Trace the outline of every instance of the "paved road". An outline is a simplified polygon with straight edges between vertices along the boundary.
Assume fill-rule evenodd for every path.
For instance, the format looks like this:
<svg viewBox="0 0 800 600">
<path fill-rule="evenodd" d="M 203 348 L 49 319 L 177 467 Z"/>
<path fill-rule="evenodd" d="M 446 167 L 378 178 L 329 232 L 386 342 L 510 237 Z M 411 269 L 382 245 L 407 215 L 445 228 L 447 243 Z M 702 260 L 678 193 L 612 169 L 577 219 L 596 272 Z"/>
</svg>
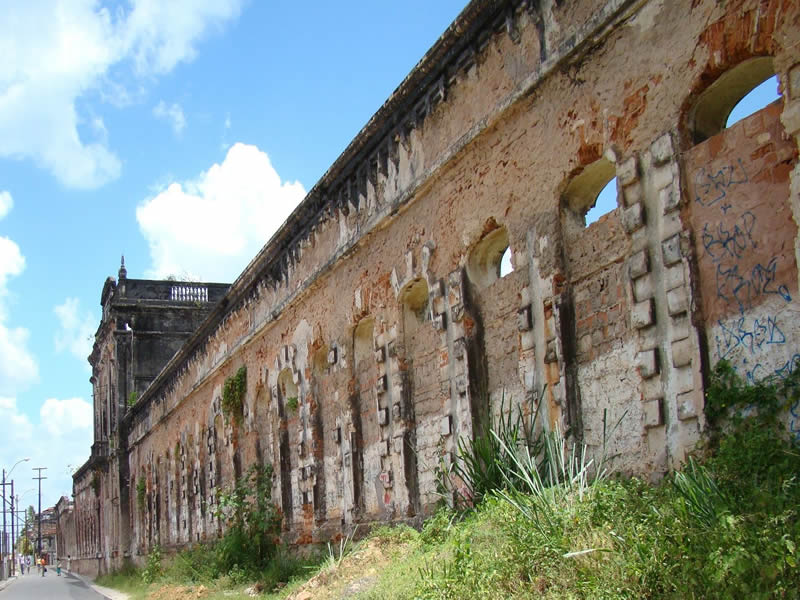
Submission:
<svg viewBox="0 0 800 600">
<path fill-rule="evenodd" d="M 18 577 L 0 592 L 0 600 L 102 600 L 106 598 L 93 590 L 77 577 L 63 573 L 60 577 L 56 575 L 55 570 L 49 570 L 44 578 L 35 572 Z"/>
</svg>

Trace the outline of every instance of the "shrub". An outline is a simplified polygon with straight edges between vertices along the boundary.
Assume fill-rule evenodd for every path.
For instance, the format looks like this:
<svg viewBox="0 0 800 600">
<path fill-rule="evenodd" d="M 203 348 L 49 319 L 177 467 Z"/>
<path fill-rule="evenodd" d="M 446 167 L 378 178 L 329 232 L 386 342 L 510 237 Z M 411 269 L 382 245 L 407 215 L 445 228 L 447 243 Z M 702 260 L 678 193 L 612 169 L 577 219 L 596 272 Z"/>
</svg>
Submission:
<svg viewBox="0 0 800 600">
<path fill-rule="evenodd" d="M 243 416 L 243 408 L 246 390 L 246 379 L 247 371 L 245 366 L 241 366 L 233 376 L 226 378 L 223 388 L 223 393 L 221 407 L 224 415 L 239 424 Z"/>
</svg>

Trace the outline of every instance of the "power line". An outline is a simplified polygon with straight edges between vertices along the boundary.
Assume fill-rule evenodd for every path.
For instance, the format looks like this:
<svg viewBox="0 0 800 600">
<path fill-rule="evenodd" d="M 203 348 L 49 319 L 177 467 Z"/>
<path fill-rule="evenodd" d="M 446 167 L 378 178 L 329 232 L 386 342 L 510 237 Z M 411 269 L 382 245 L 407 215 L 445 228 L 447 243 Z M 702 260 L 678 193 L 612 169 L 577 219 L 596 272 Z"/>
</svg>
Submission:
<svg viewBox="0 0 800 600">
<path fill-rule="evenodd" d="M 48 478 L 41 476 L 41 471 L 48 469 L 45 467 L 39 467 L 37 468 L 33 468 L 32 470 L 38 471 L 38 477 L 34 477 L 33 479 L 38 481 L 38 554 L 41 558 L 42 545 L 41 532 L 41 481 Z"/>
</svg>

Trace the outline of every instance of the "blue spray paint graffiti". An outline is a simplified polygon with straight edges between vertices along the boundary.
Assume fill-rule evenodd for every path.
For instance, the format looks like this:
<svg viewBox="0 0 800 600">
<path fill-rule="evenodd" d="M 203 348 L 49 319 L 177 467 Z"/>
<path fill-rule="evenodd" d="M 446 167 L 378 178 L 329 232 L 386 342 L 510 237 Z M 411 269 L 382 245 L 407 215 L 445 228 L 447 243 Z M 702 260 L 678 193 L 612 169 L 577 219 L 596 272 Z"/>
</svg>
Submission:
<svg viewBox="0 0 800 600">
<path fill-rule="evenodd" d="M 704 206 L 711 206 L 726 198 L 728 191 L 731 187 L 749 182 L 749 178 L 740 158 L 735 165 L 730 165 L 722 167 L 715 172 L 709 172 L 704 167 L 698 170 L 695 176 L 695 201 Z M 723 207 L 723 212 L 727 212 L 727 208 Z"/>
<path fill-rule="evenodd" d="M 716 343 L 717 355 L 719 359 L 728 358 L 735 351 L 740 348 L 750 354 L 760 351 L 764 345 L 779 344 L 785 344 L 786 338 L 774 317 L 769 316 L 764 319 L 755 318 L 751 321 L 743 316 L 726 323 L 719 319 L 720 335 L 716 335 Z"/>
<path fill-rule="evenodd" d="M 752 308 L 754 299 L 760 295 L 778 295 L 788 302 L 792 299 L 786 285 L 776 285 L 777 257 L 773 257 L 766 266 L 761 263 L 756 264 L 749 273 L 739 274 L 739 264 L 734 264 L 727 268 L 721 264 L 717 265 L 716 277 L 717 283 L 717 296 L 729 304 L 735 301 L 738 305 L 739 312 L 743 314 L 746 309 Z"/>
<path fill-rule="evenodd" d="M 702 234 L 702 242 L 707 254 L 715 263 L 724 258 L 742 258 L 745 251 L 756 248 L 758 243 L 753 240 L 751 235 L 756 222 L 756 218 L 751 211 L 745 211 L 735 223 L 732 230 L 728 229 L 726 224 L 719 222 L 714 228 L 705 223 Z"/>
</svg>

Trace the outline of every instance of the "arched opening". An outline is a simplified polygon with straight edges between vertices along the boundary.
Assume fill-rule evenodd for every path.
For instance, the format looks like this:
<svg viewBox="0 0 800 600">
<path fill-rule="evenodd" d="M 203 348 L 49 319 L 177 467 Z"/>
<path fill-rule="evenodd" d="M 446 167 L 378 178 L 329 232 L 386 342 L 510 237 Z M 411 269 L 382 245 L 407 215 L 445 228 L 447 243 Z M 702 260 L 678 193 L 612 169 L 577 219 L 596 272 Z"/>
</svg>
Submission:
<svg viewBox="0 0 800 600">
<path fill-rule="evenodd" d="M 323 375 L 327 370 L 329 366 L 328 359 L 329 347 L 324 344 L 313 354 L 312 365 L 312 373 L 316 376 Z"/>
<path fill-rule="evenodd" d="M 467 263 L 467 271 L 470 281 L 475 285 L 481 288 L 491 285 L 495 281 L 511 272 L 514 268 L 508 269 L 511 265 L 511 251 L 509 246 L 508 233 L 504 226 L 493 230 L 477 243 L 470 253 Z M 507 266 L 503 266 L 503 258 L 508 253 Z"/>
<path fill-rule="evenodd" d="M 499 275 L 501 279 L 502 278 L 509 274 L 513 272 L 514 269 L 512 257 L 512 252 L 510 246 L 509 246 L 502 255 L 500 263 L 500 271 Z"/>
<path fill-rule="evenodd" d="M 568 184 L 562 196 L 563 205 L 566 209 L 568 226 L 575 229 L 581 229 L 595 222 L 601 217 L 617 208 L 617 186 L 614 166 L 607 158 L 601 158 L 587 166 L 576 176 Z"/>
<path fill-rule="evenodd" d="M 774 75 L 755 87 L 740 100 L 733 109 L 728 117 L 725 128 L 730 127 L 739 121 L 744 119 L 767 106 L 781 97 L 778 91 L 778 77 Z"/>
<path fill-rule="evenodd" d="M 280 400 L 282 404 L 288 412 L 293 412 L 297 410 L 299 399 L 298 387 L 293 378 L 293 375 L 290 369 L 286 368 L 278 374 L 278 387 Z"/>
<path fill-rule="evenodd" d="M 695 144 L 702 142 L 722 131 L 725 127 L 734 108 L 755 88 L 774 76 L 773 58 L 769 57 L 758 57 L 744 61 L 723 74 L 699 96 L 689 114 L 689 127 Z"/>
<path fill-rule="evenodd" d="M 361 370 L 362 365 L 368 364 L 373 355 L 373 340 L 374 318 L 363 318 L 357 325 L 354 331 L 354 360 L 357 373 Z"/>
<path fill-rule="evenodd" d="M 401 291 L 399 295 L 399 301 L 401 305 L 403 314 L 403 328 L 405 336 L 411 336 L 424 321 L 428 305 L 428 286 L 426 281 L 422 278 L 418 278 L 407 284 Z"/>
</svg>

